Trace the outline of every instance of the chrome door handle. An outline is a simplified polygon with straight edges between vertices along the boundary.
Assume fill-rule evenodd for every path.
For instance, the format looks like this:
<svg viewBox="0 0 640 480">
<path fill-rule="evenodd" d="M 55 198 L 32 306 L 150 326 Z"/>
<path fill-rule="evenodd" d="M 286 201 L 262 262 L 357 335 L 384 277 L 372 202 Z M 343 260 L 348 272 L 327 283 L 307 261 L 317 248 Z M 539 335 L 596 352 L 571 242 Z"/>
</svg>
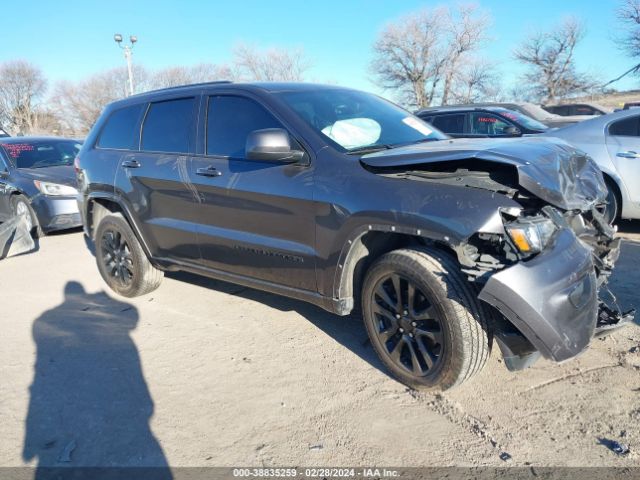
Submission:
<svg viewBox="0 0 640 480">
<path fill-rule="evenodd" d="M 640 158 L 640 153 L 638 153 L 634 151 L 627 151 L 625 152 L 621 152 L 617 153 L 617 157 L 628 158 Z"/>
<path fill-rule="evenodd" d="M 137 161 L 133 159 L 129 160 L 125 160 L 122 162 L 122 166 L 126 168 L 137 168 L 141 167 L 141 164 Z"/>
<path fill-rule="evenodd" d="M 217 177 L 222 175 L 222 172 L 218 171 L 215 167 L 211 166 L 207 167 L 199 168 L 196 171 L 197 175 L 199 175 L 209 177 Z"/>
</svg>

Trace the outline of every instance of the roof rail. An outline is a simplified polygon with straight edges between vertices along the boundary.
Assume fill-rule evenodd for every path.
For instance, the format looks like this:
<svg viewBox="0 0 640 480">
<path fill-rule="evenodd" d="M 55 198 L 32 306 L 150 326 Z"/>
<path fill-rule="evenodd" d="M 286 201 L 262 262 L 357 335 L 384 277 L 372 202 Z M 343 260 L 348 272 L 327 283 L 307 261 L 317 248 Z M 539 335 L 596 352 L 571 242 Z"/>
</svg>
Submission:
<svg viewBox="0 0 640 480">
<path fill-rule="evenodd" d="M 221 84 L 230 84 L 234 82 L 227 80 L 219 80 L 217 81 L 203 82 L 191 84 L 179 85 L 152 90 L 147 91 L 136 94 L 133 96 L 143 95 L 177 89 L 196 87 Z"/>
</svg>

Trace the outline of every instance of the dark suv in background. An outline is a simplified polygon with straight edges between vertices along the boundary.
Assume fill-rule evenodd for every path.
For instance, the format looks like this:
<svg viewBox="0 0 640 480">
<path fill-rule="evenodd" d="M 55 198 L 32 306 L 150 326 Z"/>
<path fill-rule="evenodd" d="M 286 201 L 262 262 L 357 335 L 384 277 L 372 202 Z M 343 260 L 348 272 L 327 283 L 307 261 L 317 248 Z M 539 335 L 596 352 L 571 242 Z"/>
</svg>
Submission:
<svg viewBox="0 0 640 480">
<path fill-rule="evenodd" d="M 411 387 L 449 388 L 469 378 L 484 366 L 495 338 L 510 369 L 525 368 L 541 355 L 559 362 L 581 353 L 596 332 L 630 319 L 599 302 L 598 290 L 610 273 L 620 245 L 599 212 L 607 192 L 600 170 L 590 159 L 563 142 L 538 138 L 499 140 L 453 140 L 401 108 L 374 95 L 342 88 L 304 84 L 244 84 L 216 83 L 173 88 L 134 96 L 108 106 L 87 138 L 76 163 L 80 193 L 79 202 L 86 234 L 95 240 L 96 262 L 103 279 L 115 291 L 130 298 L 157 289 L 165 271 L 184 270 L 311 302 L 338 315 L 347 315 L 359 306 L 374 349 L 391 372 Z"/>
<path fill-rule="evenodd" d="M 416 115 L 448 135 L 457 138 L 465 137 L 470 138 L 518 137 L 524 135 L 539 134 L 549 130 L 547 126 L 521 113 L 500 107 L 429 107 L 417 111 Z"/>
</svg>

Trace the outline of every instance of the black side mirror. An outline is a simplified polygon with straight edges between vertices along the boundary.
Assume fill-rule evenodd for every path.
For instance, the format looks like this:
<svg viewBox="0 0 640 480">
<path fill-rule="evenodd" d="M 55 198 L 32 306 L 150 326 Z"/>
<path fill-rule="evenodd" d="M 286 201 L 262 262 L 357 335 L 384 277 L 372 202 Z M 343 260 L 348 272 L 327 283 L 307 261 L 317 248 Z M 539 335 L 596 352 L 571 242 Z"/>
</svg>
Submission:
<svg viewBox="0 0 640 480">
<path fill-rule="evenodd" d="M 522 135 L 522 133 L 520 129 L 514 126 L 509 126 L 504 129 L 504 134 L 507 136 L 514 137 L 518 137 Z"/>
<path fill-rule="evenodd" d="M 270 129 L 255 130 L 248 135 L 245 148 L 245 157 L 250 160 L 264 161 L 286 163 L 294 163 L 300 161 L 304 156 L 304 152 L 299 150 L 293 150 L 288 132 L 285 129 L 274 128 Z"/>
</svg>

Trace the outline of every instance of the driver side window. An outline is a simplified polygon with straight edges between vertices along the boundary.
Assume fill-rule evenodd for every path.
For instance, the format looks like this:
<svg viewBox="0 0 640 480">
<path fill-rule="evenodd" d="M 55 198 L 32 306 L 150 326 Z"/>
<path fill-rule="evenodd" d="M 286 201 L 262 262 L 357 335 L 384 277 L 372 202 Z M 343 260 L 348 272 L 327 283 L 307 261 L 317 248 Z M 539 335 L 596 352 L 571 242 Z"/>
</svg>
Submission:
<svg viewBox="0 0 640 480">
<path fill-rule="evenodd" d="M 506 129 L 513 126 L 512 124 L 492 114 L 484 112 L 475 112 L 471 114 L 471 128 L 470 133 L 474 135 L 498 136 L 507 135 Z"/>
<path fill-rule="evenodd" d="M 272 128 L 284 128 L 278 120 L 262 106 L 253 100 L 244 97 L 227 95 L 210 96 L 208 100 L 207 116 L 206 149 L 207 155 L 223 156 L 233 158 L 244 158 L 247 137 L 251 131 Z"/>
</svg>

